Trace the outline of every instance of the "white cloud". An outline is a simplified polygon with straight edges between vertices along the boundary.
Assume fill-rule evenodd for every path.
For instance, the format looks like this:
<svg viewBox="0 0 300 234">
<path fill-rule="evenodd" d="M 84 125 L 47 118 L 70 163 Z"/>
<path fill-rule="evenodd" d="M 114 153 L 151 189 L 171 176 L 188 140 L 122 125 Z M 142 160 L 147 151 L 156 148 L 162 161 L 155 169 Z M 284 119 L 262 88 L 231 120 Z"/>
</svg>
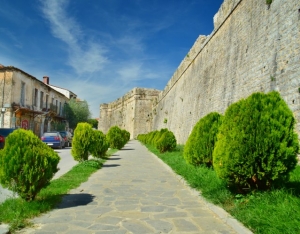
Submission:
<svg viewBox="0 0 300 234">
<path fill-rule="evenodd" d="M 141 79 L 142 71 L 142 64 L 138 62 L 132 62 L 131 64 L 125 63 L 127 64 L 119 69 L 118 74 L 119 74 L 121 79 L 125 82 L 132 82 L 130 81 Z"/>
<path fill-rule="evenodd" d="M 153 34 L 168 27 L 171 24 L 169 19 L 164 22 L 160 22 L 156 25 L 147 23 L 142 23 L 130 18 L 124 19 L 128 27 L 118 26 L 117 33 L 91 30 L 80 26 L 78 22 L 67 13 L 67 9 L 69 0 L 62 0 L 58 1 L 48 0 L 41 1 L 43 15 L 49 23 L 52 35 L 64 42 L 67 46 L 68 56 L 67 63 L 72 67 L 75 72 L 70 72 L 67 74 L 59 74 L 54 71 L 49 76 L 54 78 L 59 77 L 63 77 L 63 81 L 54 85 L 67 88 L 77 94 L 79 98 L 87 101 L 90 107 L 93 117 L 99 117 L 99 107 L 101 103 L 106 103 L 111 102 L 122 96 L 133 88 L 142 84 L 146 84 L 148 80 L 160 79 L 167 78 L 170 67 L 160 59 L 159 62 L 155 55 L 149 54 L 145 45 L 145 40 L 149 40 L 149 35 Z M 100 42 L 99 38 L 105 39 Z"/>
<path fill-rule="evenodd" d="M 71 17 L 67 15 L 66 8 L 68 5 L 68 0 L 55 1 L 49 0 L 41 1 L 42 7 L 42 11 L 45 18 L 49 21 L 51 29 L 53 36 L 61 40 L 67 44 L 69 53 L 69 57 L 68 64 L 78 73 L 93 72 L 101 70 L 103 66 L 108 60 L 105 56 L 105 50 L 102 45 L 93 42 L 88 40 L 84 42 L 84 47 L 81 42 L 84 36 L 79 24 Z"/>
<path fill-rule="evenodd" d="M 90 42 L 86 51 L 81 50 L 83 49 L 78 48 L 77 50 L 73 49 L 70 53 L 69 64 L 75 69 L 77 73 L 86 73 L 84 72 L 93 73 L 102 70 L 104 65 L 108 62 L 108 59 L 102 55 L 106 52 L 105 51 L 100 45 Z"/>
<path fill-rule="evenodd" d="M 119 39 L 117 39 L 114 41 L 114 45 L 127 54 L 132 56 L 135 54 L 139 54 L 143 53 L 145 49 L 143 44 L 142 41 L 142 37 L 140 36 L 134 35 L 134 33 L 129 34 L 125 35 Z"/>
<path fill-rule="evenodd" d="M 76 24 L 75 20 L 70 17 L 67 16 L 65 9 L 68 5 L 68 1 L 66 0 L 57 1 L 45 0 L 46 1 L 41 1 L 42 7 L 42 12 L 44 13 L 44 17 L 50 22 L 50 25 L 53 35 L 63 41 L 71 47 L 77 47 L 77 38 L 80 37 L 81 33 L 80 27 Z"/>
</svg>

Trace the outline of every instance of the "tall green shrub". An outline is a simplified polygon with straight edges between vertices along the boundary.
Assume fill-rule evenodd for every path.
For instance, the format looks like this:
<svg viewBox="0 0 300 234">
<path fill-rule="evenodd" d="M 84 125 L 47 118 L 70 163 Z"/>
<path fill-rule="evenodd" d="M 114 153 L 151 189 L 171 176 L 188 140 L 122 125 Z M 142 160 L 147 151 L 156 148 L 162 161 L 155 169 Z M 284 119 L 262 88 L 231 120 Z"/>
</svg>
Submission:
<svg viewBox="0 0 300 234">
<path fill-rule="evenodd" d="M 110 148 L 119 149 L 121 149 L 126 143 L 124 139 L 124 137 L 121 129 L 117 126 L 114 126 L 110 128 L 106 136 L 109 144 L 110 146 Z"/>
<path fill-rule="evenodd" d="M 204 164 L 207 166 L 212 166 L 212 154 L 216 143 L 218 130 L 221 124 L 221 115 L 216 112 L 212 112 L 199 120 L 194 127 L 188 139 L 184 148 L 183 156 L 187 162 L 193 165 L 199 165 Z"/>
<path fill-rule="evenodd" d="M 86 123 L 78 123 L 76 129 L 74 130 L 74 134 L 72 142 L 72 148 L 71 153 L 75 161 L 83 161 L 88 160 L 89 152 L 91 141 L 93 137 L 93 130 L 90 124 Z"/>
<path fill-rule="evenodd" d="M 89 151 L 92 155 L 93 157 L 98 158 L 103 158 L 105 155 L 109 147 L 106 137 L 101 131 L 97 130 L 93 130 L 93 132 L 92 136 L 90 140 L 91 141 Z"/>
<path fill-rule="evenodd" d="M 217 142 L 213 154 L 213 164 L 218 176 L 226 180 L 229 184 L 237 186 L 239 189 L 250 188 L 266 189 L 278 182 L 282 183 L 288 179 L 289 172 L 295 168 L 297 161 L 296 157 L 299 147 L 298 137 L 294 130 L 295 119 L 292 112 L 284 101 L 280 96 L 278 92 L 271 92 L 267 94 L 259 93 L 255 93 L 249 97 L 231 105 L 227 110 L 222 124 L 219 130 Z"/>
<path fill-rule="evenodd" d="M 175 150 L 177 145 L 175 136 L 174 136 L 173 132 L 169 131 L 164 131 L 160 138 L 159 139 L 156 143 L 156 148 L 162 153 L 167 151 L 171 151 Z"/>
<path fill-rule="evenodd" d="M 6 139 L 4 150 L 0 150 L 0 181 L 2 185 L 16 192 L 22 198 L 28 201 L 34 200 L 39 191 L 47 186 L 54 175 L 58 170 L 57 166 L 59 162 L 60 158 L 56 152 L 44 143 L 35 135 L 30 130 L 18 129 L 11 133 Z"/>
</svg>

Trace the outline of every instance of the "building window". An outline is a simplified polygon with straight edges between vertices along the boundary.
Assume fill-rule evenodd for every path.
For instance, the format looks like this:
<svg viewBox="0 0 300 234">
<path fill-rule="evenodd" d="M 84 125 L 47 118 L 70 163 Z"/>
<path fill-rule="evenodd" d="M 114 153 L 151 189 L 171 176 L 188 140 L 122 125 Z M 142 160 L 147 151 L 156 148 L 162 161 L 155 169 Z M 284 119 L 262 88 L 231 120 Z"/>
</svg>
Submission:
<svg viewBox="0 0 300 234">
<path fill-rule="evenodd" d="M 44 108 L 43 107 L 43 98 L 44 94 L 41 90 L 40 95 L 40 109 Z"/>
<path fill-rule="evenodd" d="M 47 112 L 48 109 L 48 102 L 49 96 L 50 95 L 46 94 L 46 108 L 45 106 Z"/>
<path fill-rule="evenodd" d="M 59 115 L 62 115 L 62 111 L 61 102 L 59 102 Z"/>
<path fill-rule="evenodd" d="M 58 113 L 58 100 L 56 100 L 56 113 Z"/>
<path fill-rule="evenodd" d="M 34 106 L 36 106 L 37 108 L 38 98 L 38 91 L 35 87 L 34 92 Z"/>
<path fill-rule="evenodd" d="M 25 106 L 25 83 L 23 82 L 21 82 L 21 93 L 20 104 L 21 106 Z"/>
</svg>

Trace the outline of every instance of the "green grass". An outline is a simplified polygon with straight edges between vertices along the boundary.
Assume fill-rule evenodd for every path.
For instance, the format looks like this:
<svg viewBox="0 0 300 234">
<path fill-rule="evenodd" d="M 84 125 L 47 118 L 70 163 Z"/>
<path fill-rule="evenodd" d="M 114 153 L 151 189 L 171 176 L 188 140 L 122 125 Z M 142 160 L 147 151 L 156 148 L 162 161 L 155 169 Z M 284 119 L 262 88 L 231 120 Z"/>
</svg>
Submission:
<svg viewBox="0 0 300 234">
<path fill-rule="evenodd" d="M 10 231 L 13 232 L 17 230 L 31 225 L 29 219 L 35 217 L 52 209 L 58 205 L 61 200 L 63 195 L 67 194 L 70 190 L 78 187 L 82 183 L 88 180 L 91 174 L 95 172 L 100 169 L 105 161 L 105 159 L 101 159 L 99 160 L 90 160 L 80 163 L 75 166 L 68 172 L 59 178 L 51 181 L 50 185 L 40 191 L 35 200 L 31 202 L 27 202 L 19 198 L 12 198 L 7 200 L 0 205 L 0 223 L 5 223 L 10 225 Z M 118 150 L 116 149 L 112 149 L 107 152 L 107 158 Z"/>
<path fill-rule="evenodd" d="M 167 164 L 178 174 L 184 178 L 190 186 L 200 191 L 203 197 L 209 201 L 223 208 L 247 227 L 255 233 L 264 234 L 280 234 L 285 233 L 292 234 L 300 233 L 300 166 L 297 166 L 295 170 L 291 173 L 290 181 L 282 188 L 264 192 L 253 192 L 245 196 L 236 194 L 229 190 L 224 182 L 217 177 L 213 169 L 204 167 L 195 167 L 186 163 L 183 157 L 183 146 L 179 146 L 175 152 L 160 153 L 154 146 L 146 145 L 149 150 L 155 154 Z"/>
</svg>

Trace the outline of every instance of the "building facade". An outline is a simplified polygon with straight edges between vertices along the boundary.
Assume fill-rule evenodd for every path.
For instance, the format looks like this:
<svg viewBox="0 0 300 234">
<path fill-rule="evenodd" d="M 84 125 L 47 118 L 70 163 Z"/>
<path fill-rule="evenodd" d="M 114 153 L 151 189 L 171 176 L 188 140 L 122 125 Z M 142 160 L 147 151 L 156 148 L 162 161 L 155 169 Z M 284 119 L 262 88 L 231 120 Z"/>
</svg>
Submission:
<svg viewBox="0 0 300 234">
<path fill-rule="evenodd" d="M 6 66 L 0 65 L 0 128 L 22 128 L 32 130 L 37 136 L 41 136 L 46 131 L 54 130 L 59 126 L 68 126 L 67 122 L 64 116 L 64 108 L 69 99 L 65 95 L 49 86 L 49 77 L 44 77 L 44 80 L 42 81 L 25 72 L 18 68 L 11 66 Z"/>
</svg>

